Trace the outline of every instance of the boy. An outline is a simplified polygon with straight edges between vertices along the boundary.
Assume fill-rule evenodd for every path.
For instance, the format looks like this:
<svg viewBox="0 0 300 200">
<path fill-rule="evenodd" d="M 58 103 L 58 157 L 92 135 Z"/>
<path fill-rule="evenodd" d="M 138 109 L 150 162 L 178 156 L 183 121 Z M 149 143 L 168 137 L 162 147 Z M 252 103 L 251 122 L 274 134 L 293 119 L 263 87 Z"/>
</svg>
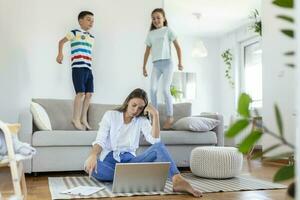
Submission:
<svg viewBox="0 0 300 200">
<path fill-rule="evenodd" d="M 76 94 L 74 101 L 74 106 L 72 122 L 75 127 L 80 130 L 84 130 L 84 125 L 87 129 L 91 129 L 87 121 L 87 113 L 89 106 L 92 94 L 94 89 L 93 86 L 92 61 L 92 48 L 94 41 L 94 37 L 87 31 L 92 28 L 94 19 L 93 18 L 93 13 L 89 11 L 81 11 L 78 16 L 78 21 L 81 29 L 75 29 L 70 31 L 64 38 L 59 41 L 58 54 L 56 61 L 60 64 L 62 64 L 63 56 L 63 47 L 66 42 L 70 41 L 71 49 L 71 56 L 72 78 L 74 87 Z"/>
</svg>

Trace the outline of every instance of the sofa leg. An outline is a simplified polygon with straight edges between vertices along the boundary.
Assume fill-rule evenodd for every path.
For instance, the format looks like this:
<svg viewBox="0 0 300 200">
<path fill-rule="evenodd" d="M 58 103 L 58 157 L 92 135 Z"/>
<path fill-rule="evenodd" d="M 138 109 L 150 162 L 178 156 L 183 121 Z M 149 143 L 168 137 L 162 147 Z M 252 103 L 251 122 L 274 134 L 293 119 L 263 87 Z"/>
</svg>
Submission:
<svg viewBox="0 0 300 200">
<path fill-rule="evenodd" d="M 36 177 L 38 176 L 38 172 L 33 172 L 33 176 Z"/>
</svg>

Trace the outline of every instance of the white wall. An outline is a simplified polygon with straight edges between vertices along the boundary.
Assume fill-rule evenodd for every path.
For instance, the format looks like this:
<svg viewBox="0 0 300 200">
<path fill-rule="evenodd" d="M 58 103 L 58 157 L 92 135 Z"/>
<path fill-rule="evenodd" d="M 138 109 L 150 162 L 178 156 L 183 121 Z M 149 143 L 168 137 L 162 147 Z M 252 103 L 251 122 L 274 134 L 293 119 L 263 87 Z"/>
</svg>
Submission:
<svg viewBox="0 0 300 200">
<path fill-rule="evenodd" d="M 281 14 L 286 14 L 290 16 L 295 15 L 288 9 L 281 9 L 273 5 L 270 0 L 263 1 L 263 13 L 262 17 L 263 29 L 263 41 L 262 45 L 263 51 L 263 120 L 266 126 L 271 130 L 278 133 L 274 111 L 274 104 L 277 103 L 281 111 L 283 121 L 285 136 L 289 142 L 294 143 L 295 139 L 296 101 L 295 103 L 296 77 L 296 71 L 286 66 L 285 63 L 291 62 L 295 63 L 294 57 L 288 58 L 282 53 L 295 49 L 296 42 L 280 33 L 280 29 L 291 27 L 289 23 L 283 21 L 276 18 L 276 15 Z M 265 136 L 262 141 L 264 147 L 267 147 L 278 142 L 271 137 Z"/>
<path fill-rule="evenodd" d="M 0 105 L 0 119 L 5 121 L 16 122 L 18 111 L 25 105 L 29 103 L 28 98 L 31 94 L 30 83 L 31 75 L 28 66 L 28 61 L 26 58 L 27 53 L 25 49 L 26 45 L 25 40 L 21 39 L 27 37 L 27 33 L 28 31 L 26 25 L 21 17 L 25 13 L 21 8 L 23 2 L 10 2 L 2 0 L 0 2 L 0 31 L 2 39 L 1 41 L 0 56 L 0 88 L 1 92 Z"/>
<path fill-rule="evenodd" d="M 162 0 L 149 1 L 133 0 L 112 0 L 108 1 L 100 0 L 82 1 L 78 0 L 58 1 L 47 1 L 29 0 L 25 2 L 16 0 L 10 1 L 1 0 L 0 13 L 1 27 L 1 33 L 7 36 L 4 42 L 6 49 L 1 48 L 0 78 L 0 87 L 5 93 L 0 101 L 0 119 L 8 121 L 16 121 L 20 110 L 27 109 L 31 98 L 49 98 L 72 99 L 74 95 L 69 58 L 70 51 L 69 44 L 65 45 L 64 52 L 65 57 L 62 65 L 57 64 L 55 60 L 57 53 L 57 43 L 70 29 L 78 27 L 77 16 L 81 10 L 89 10 L 94 12 L 95 23 L 91 32 L 95 35 L 94 58 L 93 64 L 95 83 L 95 92 L 92 101 L 99 103 L 121 103 L 128 92 L 137 87 L 149 89 L 149 78 L 145 79 L 142 75 L 142 63 L 145 46 L 144 41 L 150 25 L 151 20 L 150 13 L 154 8 L 162 6 Z M 186 71 L 197 73 L 197 99 L 192 101 L 194 115 L 203 112 L 220 112 L 219 67 L 219 39 L 202 39 L 208 50 L 208 57 L 199 59 L 192 58 L 191 53 L 194 42 L 200 38 L 195 37 L 179 36 L 179 41 L 183 51 L 183 63 Z M 177 56 L 173 47 L 174 63 L 177 71 Z M 148 68 L 150 73 L 152 68 L 151 59 L 149 59 Z M 10 16 L 10 20 L 6 20 L 6 16 Z M 171 25 L 172 18 L 168 18 Z M 163 101 L 160 94 L 159 100 Z"/>
<path fill-rule="evenodd" d="M 142 71 L 143 54 L 145 48 L 144 41 L 151 22 L 150 12 L 157 7 L 162 7 L 162 0 L 112 0 L 108 1 L 102 0 L 94 0 L 86 1 L 78 0 L 50 1 L 28 0 L 24 1 L 12 0 L 0 0 L 0 31 L 2 38 L 2 43 L 0 65 L 0 88 L 2 92 L 0 102 L 0 119 L 11 122 L 16 121 L 19 111 L 28 107 L 31 98 L 51 98 L 72 99 L 74 96 L 69 58 L 69 44 L 64 48 L 65 58 L 62 65 L 57 64 L 55 60 L 57 53 L 57 42 L 71 29 L 78 27 L 77 16 L 81 10 L 89 10 L 95 13 L 95 20 L 94 27 L 91 31 L 96 37 L 94 52 L 94 61 L 93 65 L 95 82 L 95 94 L 92 102 L 111 103 L 121 103 L 125 96 L 133 89 L 137 87 L 148 89 L 148 80 L 143 78 Z"/>
<path fill-rule="evenodd" d="M 219 57 L 219 45 L 220 43 L 218 38 L 203 38 L 192 36 L 183 36 L 178 38 L 181 45 L 183 57 L 184 71 L 189 72 L 195 72 L 197 81 L 196 88 L 196 99 L 192 100 L 193 108 L 193 114 L 199 114 L 202 112 L 216 112 L 220 113 L 221 109 L 220 94 L 221 93 L 219 85 L 220 78 L 219 76 L 220 66 L 218 61 Z M 203 58 L 196 58 L 192 57 L 192 52 L 194 45 L 198 40 L 202 40 L 204 45 L 207 49 L 208 53 L 208 56 Z"/>
<path fill-rule="evenodd" d="M 237 98 L 240 92 L 239 83 L 239 78 L 238 74 L 240 69 L 240 44 L 244 41 L 252 38 L 258 36 L 249 30 L 249 25 L 245 25 L 232 31 L 221 37 L 220 41 L 220 45 L 219 58 L 218 57 L 220 68 L 220 87 L 222 104 L 221 105 L 222 114 L 224 115 L 224 119 L 225 125 L 229 125 L 232 119 L 236 116 L 237 111 L 236 113 Z M 228 80 L 225 76 L 226 67 L 222 58 L 221 55 L 226 49 L 230 49 L 233 55 L 232 68 L 231 74 L 234 81 L 234 86 L 230 85 Z"/>
</svg>

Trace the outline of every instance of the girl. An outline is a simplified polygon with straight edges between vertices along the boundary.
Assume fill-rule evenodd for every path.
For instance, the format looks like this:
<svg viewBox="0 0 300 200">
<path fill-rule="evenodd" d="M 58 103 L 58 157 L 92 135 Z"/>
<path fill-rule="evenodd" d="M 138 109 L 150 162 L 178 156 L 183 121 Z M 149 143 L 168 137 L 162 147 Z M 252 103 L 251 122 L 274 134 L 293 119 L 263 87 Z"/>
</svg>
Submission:
<svg viewBox="0 0 300 200">
<path fill-rule="evenodd" d="M 170 162 L 169 178 L 173 181 L 173 190 L 176 191 L 187 192 L 197 197 L 202 196 L 201 192 L 194 189 L 181 175 L 165 146 L 160 141 L 160 132 L 158 112 L 153 106 L 149 105 L 146 92 L 141 89 L 135 89 L 128 96 L 121 107 L 115 110 L 106 112 L 101 121 L 99 130 L 96 139 L 93 143 L 92 151 L 91 152 L 85 163 L 85 170 L 92 176 L 101 181 L 112 181 L 114 176 L 114 171 L 116 163 L 164 162 Z M 137 156 L 135 152 L 139 145 L 139 140 L 141 132 L 143 134 L 148 142 L 152 144 L 145 152 Z M 153 124 L 151 125 L 148 119 L 145 116 L 147 112 L 151 115 Z M 100 160 L 98 158 L 100 154 Z"/>
<path fill-rule="evenodd" d="M 143 74 L 146 78 L 148 75 L 146 65 L 151 49 L 152 55 L 153 67 L 151 75 L 151 85 L 150 92 L 151 102 L 157 110 L 157 93 L 158 83 L 161 76 L 163 76 L 163 93 L 165 101 L 166 107 L 167 118 L 163 126 L 164 129 L 170 129 L 173 122 L 173 110 L 172 97 L 170 92 L 170 88 L 172 80 L 173 70 L 173 65 L 171 57 L 171 43 L 172 41 L 177 51 L 178 61 L 178 68 L 180 71 L 183 70 L 181 59 L 181 50 L 174 33 L 169 27 L 166 19 L 164 10 L 160 8 L 157 8 L 152 11 L 152 21 L 150 29 L 146 41 L 146 49 L 144 55 Z"/>
</svg>

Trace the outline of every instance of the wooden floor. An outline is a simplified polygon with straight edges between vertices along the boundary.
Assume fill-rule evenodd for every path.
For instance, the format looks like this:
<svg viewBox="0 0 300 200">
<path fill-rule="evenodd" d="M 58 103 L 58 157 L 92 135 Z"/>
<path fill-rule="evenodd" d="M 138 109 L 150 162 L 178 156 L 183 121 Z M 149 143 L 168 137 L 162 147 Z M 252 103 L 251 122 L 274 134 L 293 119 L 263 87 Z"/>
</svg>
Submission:
<svg viewBox="0 0 300 200">
<path fill-rule="evenodd" d="M 270 190 L 252 191 L 234 192 L 212 193 L 207 193 L 201 198 L 204 200 L 215 200 L 219 199 L 224 200 L 282 200 L 286 199 L 286 190 L 281 189 L 277 190 Z M 69 176 L 82 175 L 82 172 L 61 172 L 59 173 L 43 173 L 36 177 L 29 175 L 26 176 L 26 180 L 28 191 L 28 200 L 46 200 L 51 198 L 48 186 L 48 177 L 53 176 Z M 258 161 L 252 161 L 252 170 L 251 174 L 262 179 L 268 180 L 272 180 L 272 177 L 276 171 L 280 166 L 269 164 L 262 164 Z M 3 197 L 5 198 L 12 194 L 12 186 L 10 177 L 9 172 L 7 168 L 0 168 L 0 191 Z M 186 199 L 197 199 L 187 195 L 167 195 L 165 196 L 150 196 L 138 197 L 106 198 L 104 199 L 123 200 L 134 200 L 138 199 L 147 200 L 168 200 L 175 199 L 173 200 Z M 249 173 L 248 168 L 246 162 L 243 169 L 243 173 Z M 283 184 L 288 184 L 288 182 L 284 182 Z"/>
</svg>

